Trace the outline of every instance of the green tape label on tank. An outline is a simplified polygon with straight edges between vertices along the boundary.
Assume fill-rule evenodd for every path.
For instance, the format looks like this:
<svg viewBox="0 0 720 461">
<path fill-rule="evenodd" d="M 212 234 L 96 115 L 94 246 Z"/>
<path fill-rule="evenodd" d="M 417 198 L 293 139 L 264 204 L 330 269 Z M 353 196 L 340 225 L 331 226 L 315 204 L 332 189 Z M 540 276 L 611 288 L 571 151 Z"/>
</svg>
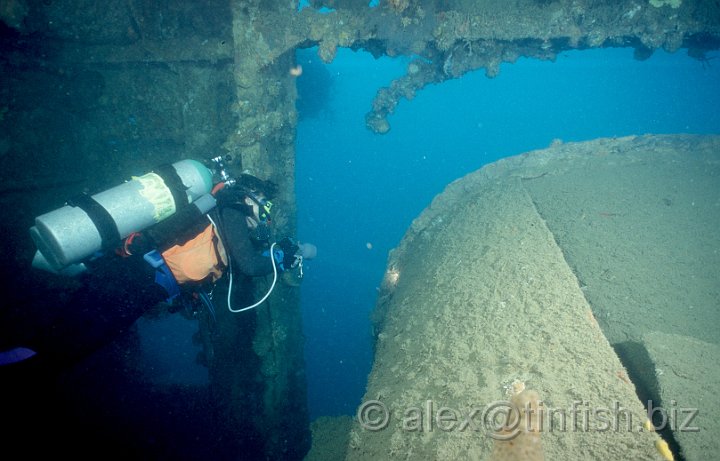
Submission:
<svg viewBox="0 0 720 461">
<path fill-rule="evenodd" d="M 139 177 L 132 177 L 132 179 L 138 181 L 142 186 L 139 191 L 140 195 L 153 205 L 154 209 L 154 215 L 153 217 L 156 222 L 160 222 L 175 213 L 176 209 L 173 197 L 171 191 L 165 184 L 162 178 L 158 175 L 154 173 L 148 173 Z"/>
</svg>

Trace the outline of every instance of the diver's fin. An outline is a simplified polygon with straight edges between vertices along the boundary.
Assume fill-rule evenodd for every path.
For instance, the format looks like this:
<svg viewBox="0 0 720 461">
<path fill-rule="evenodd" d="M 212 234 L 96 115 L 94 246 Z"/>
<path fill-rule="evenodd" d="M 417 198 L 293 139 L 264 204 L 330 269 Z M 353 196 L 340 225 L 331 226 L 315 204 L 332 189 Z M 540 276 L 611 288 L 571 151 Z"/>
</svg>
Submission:
<svg viewBox="0 0 720 461">
<path fill-rule="evenodd" d="M 17 347 L 12 349 L 4 351 L 0 351 L 0 366 L 7 365 L 19 362 L 27 359 L 36 355 L 36 352 L 31 349 L 23 347 Z"/>
</svg>

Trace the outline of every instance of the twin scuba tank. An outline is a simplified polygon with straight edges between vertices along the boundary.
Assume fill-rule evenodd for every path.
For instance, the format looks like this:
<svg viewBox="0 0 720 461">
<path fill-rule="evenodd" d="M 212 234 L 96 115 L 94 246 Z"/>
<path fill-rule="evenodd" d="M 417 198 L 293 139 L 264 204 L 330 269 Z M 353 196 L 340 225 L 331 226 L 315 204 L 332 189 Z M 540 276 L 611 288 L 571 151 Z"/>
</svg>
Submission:
<svg viewBox="0 0 720 461">
<path fill-rule="evenodd" d="M 102 250 L 114 247 L 130 234 L 144 230 L 174 215 L 187 207 L 195 207 L 202 215 L 217 205 L 211 192 L 213 187 L 213 172 L 200 162 L 193 160 L 182 160 L 169 165 L 164 165 L 151 172 L 94 195 L 82 195 L 68 202 L 65 206 L 35 218 L 35 223 L 30 232 L 37 249 L 33 262 L 33 267 L 71 275 L 84 269 L 82 262 Z"/>
</svg>

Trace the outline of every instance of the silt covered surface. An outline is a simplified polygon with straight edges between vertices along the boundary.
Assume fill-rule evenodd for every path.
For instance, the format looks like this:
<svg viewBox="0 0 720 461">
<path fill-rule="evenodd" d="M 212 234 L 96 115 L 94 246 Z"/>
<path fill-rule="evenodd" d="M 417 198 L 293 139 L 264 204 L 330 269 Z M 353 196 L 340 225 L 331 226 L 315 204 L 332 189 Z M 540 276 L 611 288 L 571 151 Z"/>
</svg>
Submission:
<svg viewBox="0 0 720 461">
<path fill-rule="evenodd" d="M 388 427 L 373 432 L 356 424 L 350 436 L 348 458 L 488 459 L 493 444 L 492 425 L 483 424 L 482 410 L 524 387 L 535 390 L 547 409 L 557 411 L 540 433 L 545 459 L 661 459 L 659 433 L 647 430 L 647 409 L 639 396 L 648 393 L 647 383 L 632 381 L 638 372 L 630 360 L 623 365 L 612 343 L 655 331 L 682 330 L 683 334 L 712 341 L 707 325 L 714 325 L 718 299 L 710 289 L 719 265 L 707 249 L 717 245 L 717 233 L 700 238 L 701 230 L 718 226 L 717 174 L 720 140 L 716 137 L 680 136 L 644 136 L 566 144 L 498 161 L 449 185 L 414 222 L 398 248 L 392 253 L 375 315 L 377 343 L 375 361 L 363 402 L 379 400 L 389 411 Z M 694 313 L 671 304 L 658 286 L 667 280 L 693 297 Z M 437 410 L 450 407 L 458 417 L 458 424 L 438 422 Z M 413 426 L 417 408 L 431 425 Z M 612 428 L 605 431 L 599 415 L 607 409 Z M 661 433 L 677 452 L 677 438 L 670 432 Z M 473 424 L 461 430 L 460 421 L 473 414 Z M 705 256 L 693 262 L 692 247 Z M 624 303 L 608 304 L 605 299 L 625 299 Z M 610 272 L 615 283 L 602 285 Z M 579 408 L 574 424 L 570 417 L 573 408 Z M 559 419 L 563 412 L 568 418 L 564 427 Z M 596 278 L 586 276 L 601 266 Z M 685 407 L 703 404 L 684 401 Z"/>
</svg>

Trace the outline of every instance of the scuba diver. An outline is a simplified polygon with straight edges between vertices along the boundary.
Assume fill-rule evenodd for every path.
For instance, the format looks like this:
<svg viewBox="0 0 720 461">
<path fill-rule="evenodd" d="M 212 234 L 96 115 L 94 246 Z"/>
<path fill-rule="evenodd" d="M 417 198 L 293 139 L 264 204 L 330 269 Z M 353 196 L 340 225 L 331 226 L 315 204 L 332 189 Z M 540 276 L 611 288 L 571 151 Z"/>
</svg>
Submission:
<svg viewBox="0 0 720 461">
<path fill-rule="evenodd" d="M 204 310 L 214 317 L 215 306 L 226 306 L 233 313 L 248 311 L 261 305 L 272 292 L 280 273 L 302 278 L 304 260 L 316 257 L 316 247 L 287 238 L 272 243 L 273 198 L 278 190 L 275 184 L 245 173 L 234 179 L 226 171 L 225 158 L 215 157 L 210 169 L 195 161 L 185 160 L 168 165 L 99 194 L 72 199 L 65 207 L 37 218 L 31 232 L 38 249 L 32 265 L 49 270 L 50 284 L 61 286 L 64 308 L 58 308 L 42 297 L 16 311 L 20 317 L 4 323 L 0 337 L 0 368 L 15 367 L 30 363 L 52 370 L 61 370 L 106 345 L 133 325 L 136 320 L 158 304 L 166 303 L 170 312 Z M 232 301 L 233 276 L 257 277 L 273 274 L 273 281 L 267 293 L 255 303 L 247 306 L 235 306 Z M 227 279 L 227 298 L 213 300 L 213 290 L 221 278 Z M 67 290 L 68 274 L 74 287 Z"/>
</svg>

